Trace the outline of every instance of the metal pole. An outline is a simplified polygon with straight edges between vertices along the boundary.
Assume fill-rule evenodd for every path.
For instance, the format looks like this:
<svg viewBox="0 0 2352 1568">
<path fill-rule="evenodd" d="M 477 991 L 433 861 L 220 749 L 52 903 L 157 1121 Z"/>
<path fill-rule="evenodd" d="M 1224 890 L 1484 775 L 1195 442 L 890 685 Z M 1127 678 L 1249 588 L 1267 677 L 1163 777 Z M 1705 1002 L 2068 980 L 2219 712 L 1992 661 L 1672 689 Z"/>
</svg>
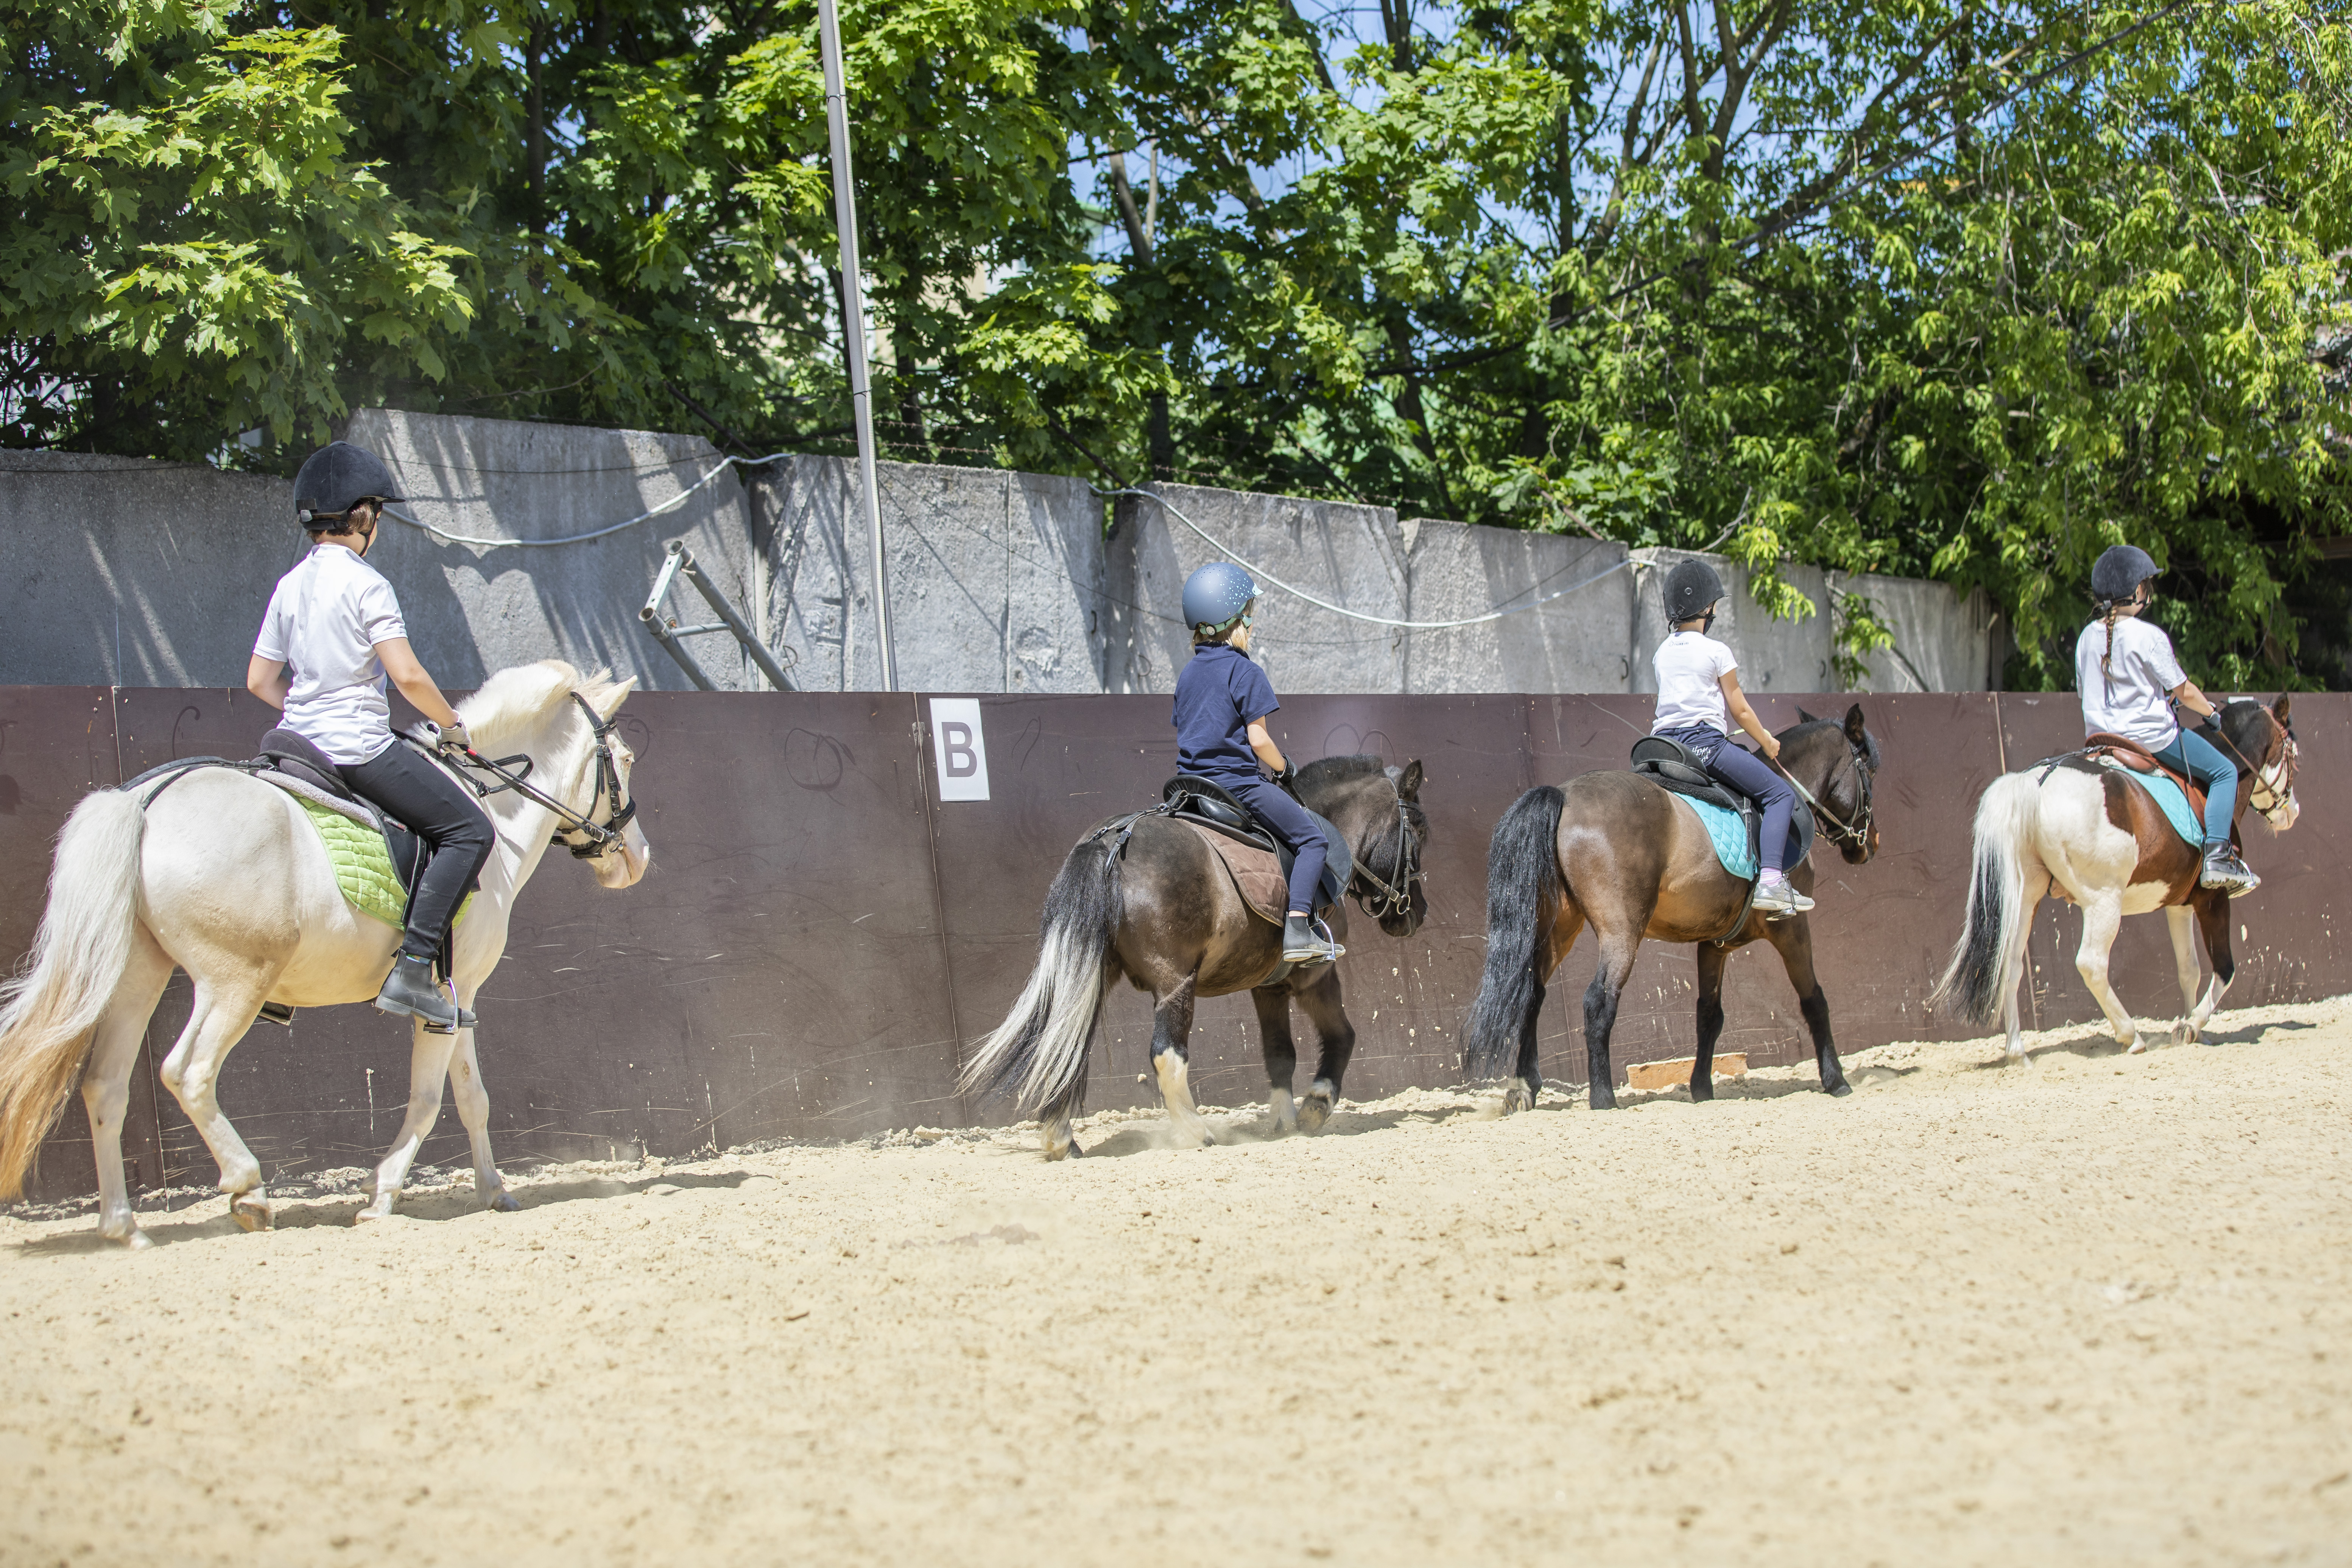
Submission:
<svg viewBox="0 0 2352 1568">
<path fill-rule="evenodd" d="M 792 691 L 796 689 L 782 666 L 719 589 L 706 578 L 682 542 L 673 542 L 668 548 L 677 553 L 680 571 L 698 591 L 777 691 Z"/>
<path fill-rule="evenodd" d="M 884 691 L 896 691 L 895 656 L 889 621 L 888 587 L 876 468 L 862 276 L 857 247 L 857 227 L 848 133 L 843 60 L 835 0 L 819 0 L 820 34 L 844 294 L 845 342 L 857 445 L 860 491 L 870 541 L 875 616 Z"/>
</svg>

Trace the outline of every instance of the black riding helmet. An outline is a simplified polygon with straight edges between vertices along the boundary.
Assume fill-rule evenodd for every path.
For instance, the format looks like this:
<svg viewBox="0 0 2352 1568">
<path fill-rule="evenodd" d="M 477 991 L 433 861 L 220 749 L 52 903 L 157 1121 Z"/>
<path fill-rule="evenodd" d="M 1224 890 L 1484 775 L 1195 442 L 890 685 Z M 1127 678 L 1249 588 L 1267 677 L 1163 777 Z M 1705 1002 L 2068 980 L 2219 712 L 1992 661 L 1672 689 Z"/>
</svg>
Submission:
<svg viewBox="0 0 2352 1568">
<path fill-rule="evenodd" d="M 403 501 L 390 470 L 373 453 L 349 442 L 336 441 L 312 454 L 302 465 L 295 479 L 297 518 L 306 527 L 321 528 L 339 521 L 362 500 Z"/>
<path fill-rule="evenodd" d="M 1693 558 L 1677 563 L 1670 571 L 1664 584 L 1664 599 L 1669 624 L 1675 624 L 1704 615 L 1710 605 L 1725 597 L 1725 589 L 1717 572 L 1704 561 Z"/>
<path fill-rule="evenodd" d="M 2102 608 L 2131 599 L 2142 583 L 2158 575 L 2159 569 L 2147 552 L 2131 545 L 2114 545 L 2103 552 L 2094 564 L 2091 576 L 2092 595 Z"/>
</svg>

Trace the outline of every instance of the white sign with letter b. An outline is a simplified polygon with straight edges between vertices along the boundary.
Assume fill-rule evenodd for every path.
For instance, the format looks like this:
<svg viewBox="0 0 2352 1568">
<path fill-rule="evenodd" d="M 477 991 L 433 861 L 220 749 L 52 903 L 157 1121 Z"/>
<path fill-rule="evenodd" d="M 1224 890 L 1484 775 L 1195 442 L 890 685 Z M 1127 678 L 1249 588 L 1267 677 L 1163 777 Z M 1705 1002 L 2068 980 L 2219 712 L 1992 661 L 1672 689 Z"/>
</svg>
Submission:
<svg viewBox="0 0 2352 1568">
<path fill-rule="evenodd" d="M 940 801 L 986 801 L 991 799 L 980 703 L 976 699 L 935 698 L 930 700 L 932 740 Z"/>
</svg>

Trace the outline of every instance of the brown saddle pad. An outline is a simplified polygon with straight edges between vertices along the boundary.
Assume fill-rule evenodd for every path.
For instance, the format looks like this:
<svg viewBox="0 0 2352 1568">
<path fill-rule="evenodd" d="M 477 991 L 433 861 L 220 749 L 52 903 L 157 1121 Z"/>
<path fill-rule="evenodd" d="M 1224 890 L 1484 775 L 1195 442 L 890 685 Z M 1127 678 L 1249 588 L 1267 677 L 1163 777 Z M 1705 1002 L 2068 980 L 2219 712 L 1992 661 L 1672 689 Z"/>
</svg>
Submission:
<svg viewBox="0 0 2352 1568">
<path fill-rule="evenodd" d="M 2109 756 L 2132 771 L 2143 773 L 2160 773 L 2172 779 L 2184 791 L 2193 812 L 2201 821 L 2206 803 L 2206 794 L 2187 776 L 2159 761 L 2149 748 L 2137 742 L 2112 732 L 2093 732 L 2086 738 L 2084 753 L 2095 760 Z"/>
<path fill-rule="evenodd" d="M 1279 927 L 1286 918 L 1287 884 L 1276 854 L 1251 847 L 1197 823 L 1182 822 L 1221 858 L 1251 911 Z"/>
</svg>

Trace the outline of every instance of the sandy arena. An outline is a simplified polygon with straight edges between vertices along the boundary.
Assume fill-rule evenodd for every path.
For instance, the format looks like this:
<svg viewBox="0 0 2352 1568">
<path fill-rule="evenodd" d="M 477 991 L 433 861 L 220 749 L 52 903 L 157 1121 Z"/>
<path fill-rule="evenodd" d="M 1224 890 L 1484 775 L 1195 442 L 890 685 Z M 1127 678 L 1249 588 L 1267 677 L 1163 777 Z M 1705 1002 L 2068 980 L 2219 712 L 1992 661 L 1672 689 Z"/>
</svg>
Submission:
<svg viewBox="0 0 2352 1568">
<path fill-rule="evenodd" d="M 404 1219 L 353 1230 L 356 1196 L 288 1200 L 273 1237 L 236 1233 L 218 1198 L 148 1218 L 158 1247 L 134 1258 L 96 1241 L 88 1217 L 0 1220 L 0 1299 L 12 1342 L 0 1380 L 0 1559 L 21 1563 L 2352 1563 L 2352 1003 L 2223 1014 L 2213 1043 L 2126 1058 L 2083 1028 L 2036 1037 L 2038 1067 L 2001 1068 L 1997 1044 L 1884 1047 L 1848 1058 L 1859 1090 L 1842 1103 L 1811 1091 L 1811 1068 L 1756 1074 L 1708 1108 L 1665 1090 L 1599 1116 L 1562 1093 L 1508 1121 L 1474 1096 L 1424 1092 L 1347 1110 L 1322 1137 L 1260 1142 L 1255 1109 L 1222 1120 L 1227 1146 L 1182 1153 L 1154 1147 L 1157 1117 L 1102 1116 L 1081 1129 L 1098 1157 L 1049 1168 L 1026 1133 L 910 1137 L 645 1166 L 545 1170 L 520 1183 L 521 1215 L 476 1213 L 467 1186 L 412 1192 Z"/>
</svg>

